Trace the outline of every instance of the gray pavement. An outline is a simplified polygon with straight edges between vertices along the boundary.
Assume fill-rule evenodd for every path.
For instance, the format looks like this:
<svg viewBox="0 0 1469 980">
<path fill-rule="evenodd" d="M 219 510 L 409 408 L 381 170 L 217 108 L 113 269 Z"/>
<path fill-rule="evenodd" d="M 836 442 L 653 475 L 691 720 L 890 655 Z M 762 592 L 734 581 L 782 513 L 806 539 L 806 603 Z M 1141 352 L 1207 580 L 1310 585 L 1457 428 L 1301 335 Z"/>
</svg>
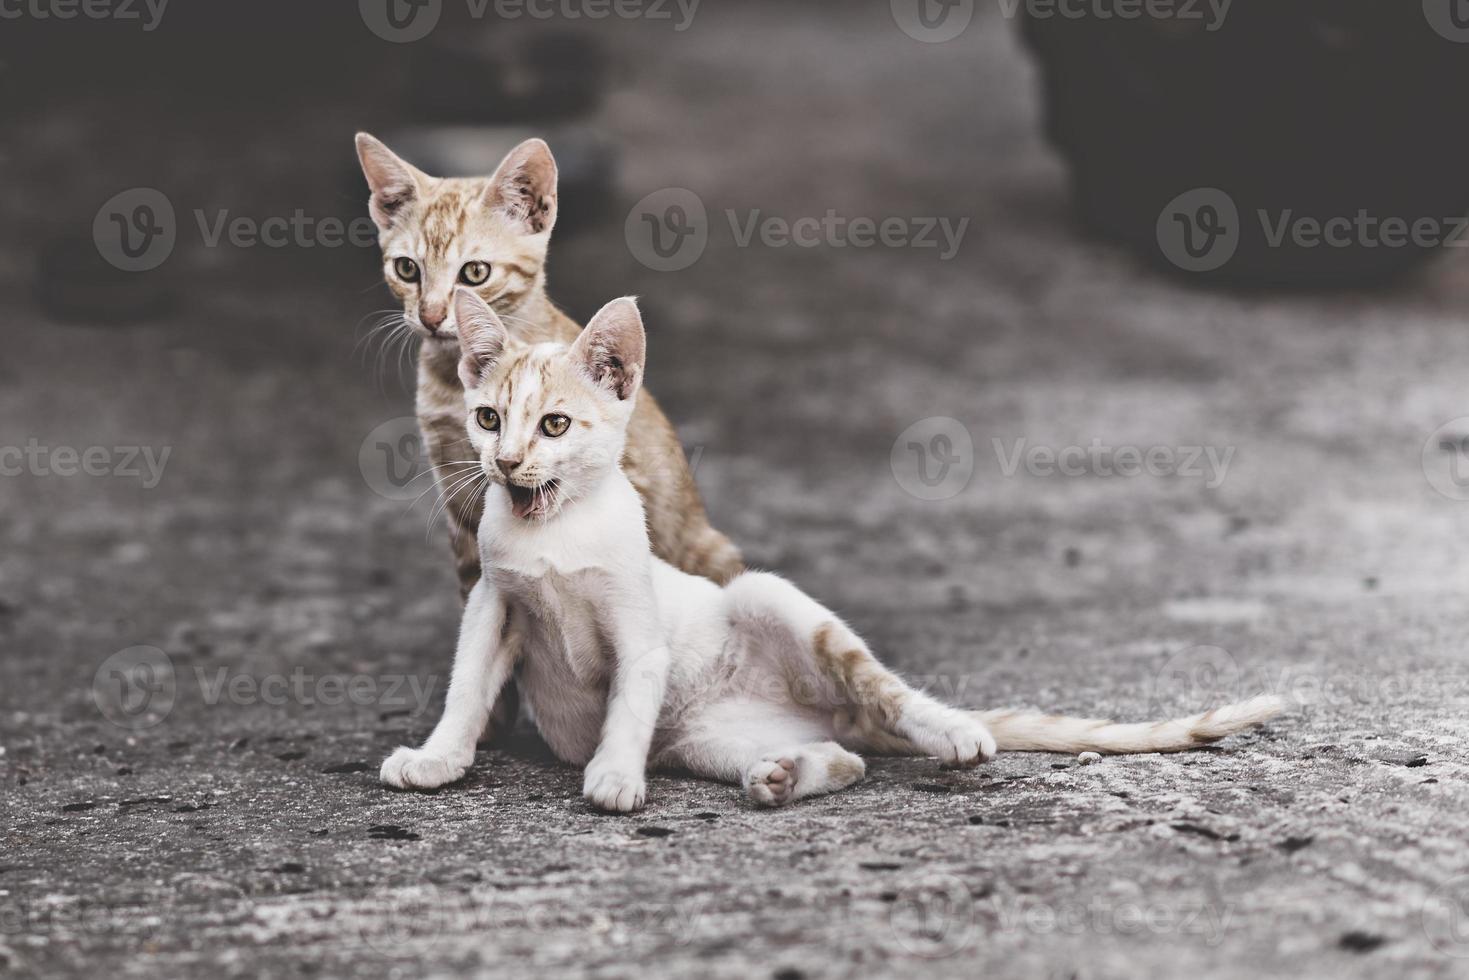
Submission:
<svg viewBox="0 0 1469 980">
<path fill-rule="evenodd" d="M 1467 497 L 1431 434 L 1469 411 L 1469 267 L 1458 253 L 1385 293 L 1237 295 L 1191 290 L 1074 231 L 1061 168 L 1039 137 L 1034 74 L 1006 21 L 987 13 L 951 44 L 921 45 L 897 30 L 883 5 L 836 22 L 830 8 L 755 4 L 704 10 L 686 32 L 636 22 L 607 28 L 625 63 L 599 122 L 624 152 L 618 220 L 553 246 L 552 293 L 581 317 L 615 294 L 640 294 L 650 325 L 649 383 L 681 428 L 715 519 L 758 565 L 782 571 L 849 617 L 891 664 L 955 701 L 1142 719 L 1270 689 L 1307 702 L 1264 730 L 1195 754 L 1103 760 L 1010 754 L 975 772 L 946 772 L 923 760 L 877 760 L 853 790 L 774 813 L 755 810 L 732 788 L 665 774 L 652 778 L 647 811 L 625 819 L 590 812 L 579 779 L 526 732 L 483 749 L 465 782 L 432 795 L 390 794 L 375 783 L 379 760 L 432 727 L 447 678 L 458 608 L 450 562 L 430 507 L 380 495 L 358 457 L 374 427 L 412 411 L 399 379 L 354 355 L 359 317 L 388 304 L 370 259 L 205 248 L 187 222 L 169 266 L 189 301 L 133 328 L 54 323 L 28 296 L 25 235 L 4 244 L 7 354 L 0 362 L 0 445 L 108 449 L 111 476 L 7 475 L 0 490 L 0 971 L 25 976 L 587 976 L 1348 977 L 1469 976 L 1469 756 L 1462 726 L 1469 703 Z M 245 184 L 298 179 L 261 213 L 356 213 L 341 185 L 355 109 L 332 107 L 332 128 L 304 109 L 286 108 L 272 138 L 221 164 Z M 826 215 L 970 219 L 956 255 L 938 249 L 741 246 L 730 222 Z M 30 149 L 11 170 L 21 181 L 71 177 L 82 212 L 158 167 L 148 138 L 119 148 L 103 179 L 72 157 L 81 131 L 108 129 L 83 106 L 20 132 Z M 619 220 L 644 195 L 671 185 L 695 191 L 711 215 L 709 247 L 688 270 L 660 274 L 634 260 Z M 155 699 L 129 716 L 108 699 L 108 657 L 139 646 L 161 649 Z M 933 490 L 895 442 L 908 426 L 939 416 L 961 459 Z M 228 181 L 181 167 L 156 177 L 181 211 L 229 206 Z M 171 451 L 158 484 L 117 472 L 130 446 Z M 218 155 L 220 134 L 180 127 L 167 144 L 174 160 Z M 44 208 L 11 185 L 5 207 L 13 230 L 39 228 Z M 1167 474 L 1117 475 L 1130 447 Z M 1046 452 L 1076 446 L 1074 476 L 1051 469 Z"/>
</svg>

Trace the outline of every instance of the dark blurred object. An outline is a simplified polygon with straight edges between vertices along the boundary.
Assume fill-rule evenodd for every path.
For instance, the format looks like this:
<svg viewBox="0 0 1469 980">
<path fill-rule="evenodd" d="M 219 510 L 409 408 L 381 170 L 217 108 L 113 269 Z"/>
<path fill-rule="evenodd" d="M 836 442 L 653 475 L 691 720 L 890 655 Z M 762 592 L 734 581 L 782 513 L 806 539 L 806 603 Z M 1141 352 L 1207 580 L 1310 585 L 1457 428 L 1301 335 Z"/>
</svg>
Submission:
<svg viewBox="0 0 1469 980">
<path fill-rule="evenodd" d="M 38 302 L 52 315 L 64 320 L 102 324 L 124 325 L 165 314 L 174 304 L 175 294 L 166 275 L 157 271 L 147 274 L 139 274 L 118 269 L 104 260 L 91 237 L 76 236 L 56 239 L 43 248 L 38 256 L 35 283 Z"/>
<path fill-rule="evenodd" d="M 449 177 L 489 176 L 512 147 L 533 135 L 548 141 L 560 171 L 557 234 L 563 237 L 597 225 L 608 216 L 614 197 L 618 156 L 614 144 L 587 119 L 599 109 L 608 87 L 609 61 L 603 44 L 592 33 L 553 29 L 536 24 L 515 30 L 489 30 L 473 19 L 454 29 L 441 29 L 412 47 L 402 125 L 386 126 L 376 133 L 396 152 L 430 175 Z M 361 174 L 351 175 L 354 192 L 362 188 Z"/>
<path fill-rule="evenodd" d="M 30 15 L 31 5 L 12 5 L 22 13 L 0 21 L 0 58 L 25 80 L 32 104 L 42 106 L 68 92 L 104 93 L 116 99 L 125 94 L 142 99 L 154 108 L 204 102 L 218 110 L 222 101 L 235 111 L 252 107 L 263 114 L 280 111 L 272 96 L 357 88 L 377 67 L 384 44 L 365 28 L 351 5 L 283 0 L 252 0 L 248 3 L 136 3 L 99 5 L 117 16 L 90 16 L 76 3 L 67 17 Z"/>
<path fill-rule="evenodd" d="M 1216 31 L 1202 20 L 1024 17 L 1022 31 L 1043 69 L 1047 134 L 1069 165 L 1076 205 L 1089 230 L 1125 243 L 1178 272 L 1159 244 L 1159 216 L 1179 195 L 1199 187 L 1227 192 L 1240 214 L 1238 250 L 1221 267 L 1198 273 L 1214 279 L 1257 284 L 1340 284 L 1385 279 L 1413 267 L 1437 249 L 1410 244 L 1399 247 L 1366 244 L 1355 231 L 1350 245 L 1304 247 L 1289 237 L 1273 246 L 1258 212 L 1264 209 L 1274 227 L 1287 212 L 1294 219 L 1355 219 L 1362 209 L 1377 219 L 1434 219 L 1446 236 L 1455 230 L 1449 220 L 1469 210 L 1469 133 L 1462 94 L 1469 90 L 1469 47 L 1436 34 L 1418 0 L 1236 0 Z"/>
<path fill-rule="evenodd" d="M 586 115 L 598 108 L 607 85 L 607 55 L 593 35 L 563 31 L 512 36 L 481 30 L 465 35 L 444 32 L 412 48 L 409 101 L 414 120 L 425 123 L 543 123 Z"/>
</svg>

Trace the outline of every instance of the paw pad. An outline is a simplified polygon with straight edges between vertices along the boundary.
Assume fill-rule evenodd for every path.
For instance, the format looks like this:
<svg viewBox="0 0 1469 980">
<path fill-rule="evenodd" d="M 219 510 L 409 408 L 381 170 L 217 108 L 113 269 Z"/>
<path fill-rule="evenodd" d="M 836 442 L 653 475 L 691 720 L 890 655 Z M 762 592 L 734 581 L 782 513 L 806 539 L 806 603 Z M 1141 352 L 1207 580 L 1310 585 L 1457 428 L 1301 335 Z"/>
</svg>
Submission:
<svg viewBox="0 0 1469 980">
<path fill-rule="evenodd" d="M 797 781 L 795 760 L 787 757 L 761 760 L 753 766 L 747 778 L 747 793 L 753 801 L 763 806 L 779 806 L 791 801 Z"/>
</svg>

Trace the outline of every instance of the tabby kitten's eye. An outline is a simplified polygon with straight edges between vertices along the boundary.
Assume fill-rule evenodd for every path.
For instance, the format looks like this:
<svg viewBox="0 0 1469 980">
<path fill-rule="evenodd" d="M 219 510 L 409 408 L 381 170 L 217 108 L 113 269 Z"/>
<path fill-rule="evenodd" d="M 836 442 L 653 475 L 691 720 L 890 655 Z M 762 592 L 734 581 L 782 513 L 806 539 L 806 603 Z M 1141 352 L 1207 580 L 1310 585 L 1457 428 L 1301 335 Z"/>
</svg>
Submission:
<svg viewBox="0 0 1469 980">
<path fill-rule="evenodd" d="M 569 427 L 571 420 L 564 414 L 547 414 L 541 421 L 540 428 L 546 436 L 553 438 L 563 435 Z"/>
<path fill-rule="evenodd" d="M 476 419 L 477 423 L 482 429 L 492 432 L 498 431 L 500 427 L 500 418 L 497 412 L 492 408 L 482 407 L 476 410 Z"/>
<path fill-rule="evenodd" d="M 488 263 L 481 261 L 472 261 L 465 264 L 460 270 L 460 280 L 464 283 L 470 285 L 480 285 L 487 281 L 490 275 L 491 269 Z"/>
<path fill-rule="evenodd" d="M 405 282 L 413 283 L 418 281 L 420 276 L 419 267 L 415 261 L 406 257 L 400 257 L 394 260 L 394 270 L 397 276 Z"/>
</svg>

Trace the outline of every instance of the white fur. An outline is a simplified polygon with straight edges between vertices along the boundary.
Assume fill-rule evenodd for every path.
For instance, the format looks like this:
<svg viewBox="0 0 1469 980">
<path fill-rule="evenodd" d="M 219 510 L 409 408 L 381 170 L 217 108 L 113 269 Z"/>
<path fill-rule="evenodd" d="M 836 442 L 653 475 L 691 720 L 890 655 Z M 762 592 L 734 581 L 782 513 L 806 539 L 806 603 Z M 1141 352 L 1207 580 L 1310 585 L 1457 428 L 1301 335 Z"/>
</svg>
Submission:
<svg viewBox="0 0 1469 980">
<path fill-rule="evenodd" d="M 1247 701 L 1223 706 L 1197 715 L 1153 723 L 1118 724 L 1110 721 L 1051 716 L 1002 710 L 978 712 L 977 717 L 991 727 L 1002 750 L 1072 753 L 1088 752 L 1118 754 L 1175 752 L 1193 749 L 1263 723 L 1286 709 L 1290 703 L 1277 695 L 1261 695 Z"/>
<path fill-rule="evenodd" d="M 518 665 L 518 684 L 544 739 L 559 758 L 585 768 L 584 795 L 598 808 L 626 813 L 645 804 L 647 765 L 675 767 L 742 786 L 755 803 L 772 806 L 849 786 L 865 772 L 859 751 L 937 756 L 945 764 L 969 767 L 991 758 L 998 747 L 986 721 L 999 725 L 999 746 L 1064 751 L 1153 751 L 1211 740 L 1269 717 L 1264 706 L 1172 724 L 1176 727 L 1119 726 L 1000 712 L 984 715 L 947 706 L 909 687 L 879 664 L 859 637 L 837 616 L 784 579 L 765 573 L 746 573 L 724 586 L 684 573 L 652 555 L 639 495 L 617 465 L 642 371 L 641 324 L 629 335 L 626 305 L 619 308 L 621 339 L 599 329 L 600 313 L 574 347 L 538 346 L 526 361 L 539 371 L 547 357 L 575 359 L 612 336 L 630 385 L 597 382 L 591 374 L 565 375 L 586 390 L 561 394 L 515 385 L 514 406 L 495 406 L 505 418 L 500 431 L 486 434 L 472 419 L 497 387 L 494 378 L 466 394 L 470 434 L 490 481 L 479 537 L 484 577 L 468 600 L 444 716 L 422 749 L 400 748 L 382 767 L 382 781 L 398 788 L 431 789 L 463 776 L 498 693 Z M 537 480 L 575 474 L 568 497 L 543 519 L 517 518 L 494 461 L 500 442 L 524 444 L 542 397 L 568 399 L 597 419 L 538 461 Z M 493 315 L 478 309 L 462 311 L 458 322 L 495 330 Z"/>
</svg>

